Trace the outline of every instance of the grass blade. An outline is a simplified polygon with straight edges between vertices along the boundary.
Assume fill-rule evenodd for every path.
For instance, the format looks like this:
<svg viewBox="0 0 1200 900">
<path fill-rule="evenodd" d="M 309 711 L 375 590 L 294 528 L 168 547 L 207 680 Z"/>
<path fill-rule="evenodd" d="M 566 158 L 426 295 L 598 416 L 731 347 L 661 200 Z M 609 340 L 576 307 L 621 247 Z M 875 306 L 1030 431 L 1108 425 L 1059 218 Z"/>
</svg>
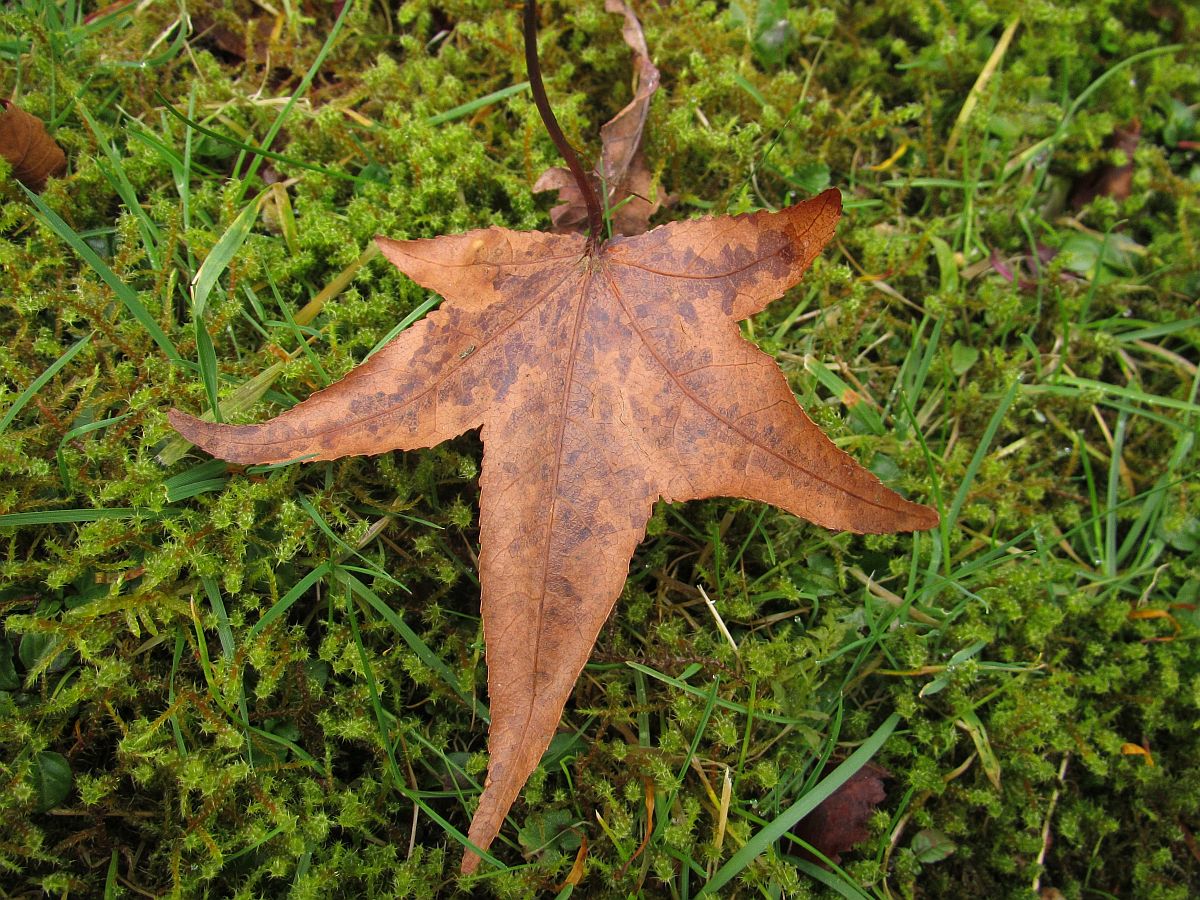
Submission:
<svg viewBox="0 0 1200 900">
<path fill-rule="evenodd" d="M 287 118 L 297 102 L 308 90 L 324 62 L 336 43 L 346 21 L 356 4 L 353 0 L 346 0 L 339 12 L 324 41 L 313 61 L 268 130 L 261 144 L 263 148 L 271 146 L 282 129 Z M 240 200 L 245 194 L 262 161 L 262 155 L 255 149 L 246 171 L 240 178 L 240 185 L 237 196 Z M 240 157 L 234 167 L 234 174 L 237 178 L 241 165 Z"/>
<path fill-rule="evenodd" d="M 868 762 L 882 747 L 895 729 L 901 717 L 894 712 L 858 749 L 832 771 L 817 785 L 771 822 L 759 831 L 716 872 L 697 896 L 702 897 L 712 896 L 752 863 L 758 856 L 827 798 Z"/>
<path fill-rule="evenodd" d="M 1118 397 L 1132 402 L 1178 410 L 1188 414 L 1196 415 L 1200 414 L 1200 407 L 1197 403 L 1156 394 L 1150 394 L 1135 388 L 1083 378 L 1063 375 L 1055 379 L 1055 384 L 1076 388 L 1074 392 L 1053 390 L 1054 384 L 1042 389 L 1049 393 L 1060 393 L 1068 397 L 1083 392 L 1097 392 Z"/>
<path fill-rule="evenodd" d="M 284 163 L 292 167 L 315 172 L 330 178 L 357 183 L 367 180 L 363 177 L 351 175 L 338 169 L 332 169 L 310 164 L 298 159 L 263 148 L 257 148 L 222 133 L 206 127 L 177 109 L 167 98 L 160 94 L 156 94 L 156 98 L 170 116 L 174 117 L 201 134 L 232 147 L 251 154 Z"/>
<path fill-rule="evenodd" d="M 809 876 L 849 900 L 870 900 L 870 895 L 865 893 L 858 887 L 836 873 L 822 868 L 808 860 L 790 856 L 787 861 Z"/>
<path fill-rule="evenodd" d="M 632 661 L 627 661 L 623 664 L 636 671 L 641 672 L 663 683 L 671 686 L 707 702 L 710 696 L 709 692 L 687 683 L 680 679 L 669 676 L 654 669 Z M 761 711 L 755 709 L 754 716 L 759 719 L 780 724 L 793 725 L 801 724 L 802 720 Z M 716 707 L 744 715 L 750 715 L 750 710 L 746 706 L 717 697 L 714 701 Z M 814 717 L 821 718 L 815 712 Z"/>
<path fill-rule="evenodd" d="M 169 507 L 159 510 L 147 508 L 113 508 L 43 510 L 0 515 L 0 528 L 19 527 L 34 525 L 80 523 L 104 520 L 136 518 L 157 519 L 176 514 L 179 511 Z"/>
<path fill-rule="evenodd" d="M 527 80 L 498 90 L 465 103 L 431 117 L 427 120 L 430 125 L 438 125 L 467 116 L 479 110 L 506 98 L 525 91 L 529 89 L 530 84 Z"/>
<path fill-rule="evenodd" d="M 114 292 L 123 305 L 143 327 L 168 358 L 174 362 L 181 362 L 181 358 L 174 345 L 152 316 L 134 290 L 116 275 L 67 223 L 35 194 L 22 185 L 23 189 L 36 210 L 34 216 L 54 232 L 72 248 Z"/>
<path fill-rule="evenodd" d="M 274 621 L 282 616 L 314 585 L 330 573 L 332 569 L 331 565 L 327 562 L 318 566 L 293 587 L 279 600 L 272 605 L 247 634 L 247 641 L 253 640 Z"/>
<path fill-rule="evenodd" d="M 61 438 L 55 453 L 57 463 L 64 490 L 68 493 L 72 492 L 72 483 L 67 467 L 64 449 L 67 444 L 91 432 L 100 430 L 125 419 L 133 413 L 124 413 L 119 415 L 88 423 L 69 430 Z M 4 428 L 0 428 L 1 433 Z"/>
<path fill-rule="evenodd" d="M 381 739 L 388 757 L 389 765 L 397 790 L 410 799 L 426 814 L 464 847 L 468 847 L 486 861 L 501 868 L 505 867 L 489 853 L 473 844 L 462 832 L 428 805 L 418 793 L 405 784 L 395 758 L 392 742 L 387 732 L 387 714 L 381 704 L 373 672 L 361 638 L 351 594 L 355 587 L 350 583 L 346 599 L 347 614 L 373 708 L 376 716 Z M 338 569 L 335 573 L 340 579 L 342 572 Z M 352 582 L 357 580 L 349 576 Z"/>
<path fill-rule="evenodd" d="M 936 571 L 941 556 L 945 555 L 945 561 L 949 575 L 950 560 L 948 553 L 943 553 L 945 538 L 950 534 L 957 522 L 957 518 L 969 495 L 970 490 L 1006 414 L 1017 394 L 1019 383 L 1014 381 L 1006 392 L 983 433 L 948 511 L 942 518 L 940 531 L 944 539 L 942 543 L 934 541 L 929 566 L 930 573 Z"/>
<path fill-rule="evenodd" d="M 363 562 L 372 576 L 383 579 L 404 590 L 409 591 L 406 586 L 378 568 L 372 561 L 364 556 L 356 549 L 345 542 L 341 537 L 337 535 L 312 504 L 306 497 L 298 496 L 297 501 L 306 513 L 327 537 L 343 550 L 344 555 L 353 555 Z"/>
<path fill-rule="evenodd" d="M 95 332 L 91 332 L 73 345 L 40 375 L 20 394 L 0 421 L 0 434 L 5 432 L 14 419 L 43 386 L 47 383 L 79 353 L 90 341 Z"/>
<path fill-rule="evenodd" d="M 392 626 L 423 663 L 436 673 L 466 704 L 474 708 L 476 715 L 486 722 L 490 722 L 490 714 L 486 706 L 476 697 L 461 686 L 458 679 L 445 663 L 375 592 L 353 575 L 339 567 L 336 571 L 336 577 L 347 583 L 352 590 Z"/>
<path fill-rule="evenodd" d="M 209 296 L 219 279 L 247 238 L 258 216 L 260 202 L 256 199 L 245 206 L 211 250 L 199 268 L 191 284 L 193 317 L 198 321 L 203 318 Z"/>
<path fill-rule="evenodd" d="M 209 406 L 209 411 L 217 423 L 222 421 L 218 390 L 219 378 L 219 370 L 214 346 L 202 318 L 197 318 L 192 322 L 197 351 L 197 361 Z"/>
<path fill-rule="evenodd" d="M 240 723 L 246 738 L 246 753 L 248 762 L 253 769 L 254 764 L 250 734 L 251 730 L 246 699 L 245 686 L 241 666 L 236 665 L 235 658 L 236 654 L 231 624 L 216 579 L 202 575 L 201 582 L 217 620 L 217 631 L 223 654 L 232 672 L 237 667 L 237 689 L 238 711 L 240 715 Z"/>
<path fill-rule="evenodd" d="M 114 146 L 105 139 L 98 124 L 83 104 L 77 104 L 76 109 L 91 131 L 100 149 L 108 160 L 108 166 L 100 166 L 111 185 L 121 198 L 130 214 L 136 218 L 151 269 L 159 270 L 162 264 L 159 251 L 162 235 L 156 224 L 139 202 L 134 188 L 125 172 L 121 157 Z"/>
</svg>

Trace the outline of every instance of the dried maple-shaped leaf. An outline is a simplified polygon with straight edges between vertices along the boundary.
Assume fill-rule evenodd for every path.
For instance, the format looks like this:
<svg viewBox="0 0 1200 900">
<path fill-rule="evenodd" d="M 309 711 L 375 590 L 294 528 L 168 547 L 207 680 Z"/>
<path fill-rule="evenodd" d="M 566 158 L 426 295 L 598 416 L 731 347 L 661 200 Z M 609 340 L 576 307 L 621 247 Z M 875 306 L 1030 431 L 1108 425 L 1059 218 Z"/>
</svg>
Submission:
<svg viewBox="0 0 1200 900">
<path fill-rule="evenodd" d="M 13 176 L 31 190 L 41 192 L 44 188 L 48 177 L 61 175 L 66 170 L 66 161 L 64 153 L 47 131 L 41 120 L 19 108 L 7 100 L 0 100 L 0 155 L 11 163 Z"/>
<path fill-rule="evenodd" d="M 598 194 L 607 191 L 606 205 L 612 211 L 611 226 L 615 234 L 634 235 L 646 232 L 650 218 L 662 205 L 641 147 L 651 100 L 660 83 L 660 72 L 651 61 L 641 24 L 625 0 L 606 0 L 606 11 L 624 15 L 623 39 L 634 53 L 634 95 L 630 103 L 600 129 L 602 150 L 598 168 L 600 177 L 595 178 Z M 551 219 L 557 231 L 582 231 L 588 217 L 587 206 L 582 191 L 569 170 L 563 167 L 552 167 L 542 174 L 534 186 L 535 191 L 557 190 L 560 204 L 551 210 Z"/>
<path fill-rule="evenodd" d="M 429 447 L 469 430 L 483 428 L 479 561 L 491 711 L 489 776 L 468 836 L 486 849 L 551 739 L 566 701 L 621 588 L 655 501 L 730 496 L 766 501 L 831 529 L 876 533 L 931 528 L 939 520 L 933 509 L 903 500 L 831 443 L 800 409 L 775 361 L 742 337 L 737 322 L 757 312 L 796 282 L 831 236 L 840 213 L 840 195 L 832 191 L 782 211 L 671 223 L 637 237 L 613 239 L 589 251 L 584 236 L 512 231 L 496 227 L 426 240 L 377 239 L 386 257 L 411 278 L 446 298 L 439 308 L 334 385 L 263 425 L 219 426 L 172 411 L 171 422 L 185 437 L 216 455 L 237 463 L 273 463 Z M 479 860 L 468 852 L 462 867 L 470 872 Z"/>
</svg>

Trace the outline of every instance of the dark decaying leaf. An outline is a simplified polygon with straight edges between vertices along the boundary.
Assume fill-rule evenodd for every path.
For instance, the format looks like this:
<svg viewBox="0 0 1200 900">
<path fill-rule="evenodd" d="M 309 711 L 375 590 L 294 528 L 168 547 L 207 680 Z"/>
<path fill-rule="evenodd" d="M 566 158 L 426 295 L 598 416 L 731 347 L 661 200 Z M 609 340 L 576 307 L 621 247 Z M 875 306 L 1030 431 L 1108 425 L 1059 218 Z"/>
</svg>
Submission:
<svg viewBox="0 0 1200 900">
<path fill-rule="evenodd" d="M 468 837 L 487 849 L 553 736 L 566 701 L 617 598 L 655 502 L 724 496 L 760 499 L 831 529 L 876 533 L 933 528 L 939 520 L 934 509 L 904 500 L 832 443 L 802 411 L 774 360 L 743 338 L 738 325 L 794 285 L 832 236 L 840 214 L 840 194 L 832 189 L 812 200 L 779 211 L 685 221 L 590 246 L 582 236 L 490 228 L 426 240 L 377 239 L 386 257 L 409 277 L 446 298 L 439 308 L 335 384 L 265 424 L 237 426 L 208 423 L 172 410 L 171 423 L 189 440 L 234 463 L 274 463 L 430 447 L 471 429 L 482 428 L 479 567 L 491 713 L 489 774 Z M 467 852 L 462 868 L 473 871 L 479 858 Z"/>
<path fill-rule="evenodd" d="M 1122 164 L 1106 163 L 1077 180 L 1071 194 L 1071 204 L 1074 209 L 1080 209 L 1099 196 L 1109 196 L 1120 201 L 1130 197 L 1134 164 L 1134 154 L 1140 141 L 1141 123 L 1135 118 L 1127 127 L 1116 127 L 1106 142 L 1107 149 L 1118 151 L 1123 158 Z"/>
<path fill-rule="evenodd" d="M 276 29 L 276 22 L 270 17 L 263 15 L 253 16 L 243 21 L 241 29 L 236 29 L 206 13 L 199 13 L 191 20 L 199 42 L 209 44 L 228 57 L 243 61 L 248 59 L 263 65 L 268 61 L 271 41 Z"/>
<path fill-rule="evenodd" d="M 891 777 L 888 771 L 872 763 L 868 763 L 853 775 L 793 828 L 794 834 L 818 850 L 826 857 L 836 863 L 840 862 L 841 854 L 847 852 L 870 836 L 868 825 L 872 813 L 885 798 L 884 779 Z"/>
<path fill-rule="evenodd" d="M 43 190 L 49 177 L 62 175 L 66 169 L 66 159 L 62 150 L 47 132 L 41 120 L 22 110 L 10 101 L 0 99 L 0 155 L 12 165 L 12 176 L 33 191 L 39 192 Z"/>
<path fill-rule="evenodd" d="M 650 59 L 642 27 L 632 9 L 622 0 L 606 0 L 606 11 L 623 14 L 622 36 L 633 52 L 634 80 L 634 98 L 612 119 L 601 128 L 602 147 L 600 160 L 594 175 L 598 194 L 606 197 L 607 208 L 613 211 L 611 218 L 613 233 L 630 236 L 646 232 L 650 218 L 664 203 L 645 160 L 642 145 L 651 100 L 660 83 L 660 73 Z M 557 232 L 582 231 L 587 222 L 587 211 L 582 192 L 566 167 L 552 167 L 543 173 L 533 187 L 535 191 L 557 190 L 560 204 L 551 210 L 551 220 Z"/>
</svg>

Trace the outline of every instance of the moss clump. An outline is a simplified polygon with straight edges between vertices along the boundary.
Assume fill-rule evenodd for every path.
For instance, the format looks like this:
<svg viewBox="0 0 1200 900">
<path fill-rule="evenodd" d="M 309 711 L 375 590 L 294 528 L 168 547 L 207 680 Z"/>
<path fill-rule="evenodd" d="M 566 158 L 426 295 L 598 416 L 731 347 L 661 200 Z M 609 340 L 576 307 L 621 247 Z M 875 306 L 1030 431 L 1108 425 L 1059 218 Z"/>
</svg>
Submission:
<svg viewBox="0 0 1200 900">
<path fill-rule="evenodd" d="M 485 765 L 485 674 L 475 575 L 478 439 L 469 435 L 427 452 L 238 472 L 174 444 L 166 409 L 206 410 L 212 392 L 234 420 L 262 419 L 342 375 L 430 298 L 366 251 L 374 233 L 414 238 L 487 225 L 546 228 L 550 198 L 529 188 L 556 157 L 526 93 L 436 118 L 524 79 L 517 11 L 482 2 L 408 3 L 386 18 L 376 4 L 289 5 L 277 20 L 250 3 L 86 9 L 35 1 L 0 12 L 0 88 L 49 124 L 71 165 L 35 203 L 0 170 L 0 411 L 22 404 L 0 433 L 0 878 L 7 893 L 229 895 L 528 896 L 564 882 L 586 835 L 582 893 L 687 897 L 896 710 L 902 721 L 877 758 L 894 776 L 868 841 L 821 881 L 787 839 L 738 872 L 737 892 L 827 896 L 830 882 L 879 896 L 1026 896 L 1035 883 L 1070 896 L 1192 897 L 1199 890 L 1200 498 L 1196 485 L 1199 131 L 1192 106 L 1200 68 L 1182 48 L 1200 28 L 1196 9 L 1105 2 L 848 4 L 804 10 L 762 2 L 637 4 L 663 83 L 648 124 L 647 157 L 660 185 L 679 198 L 661 218 L 779 205 L 836 184 L 848 201 L 837 243 L 800 287 L 745 327 L 782 364 L 813 419 L 893 486 L 940 506 L 946 527 L 935 535 L 865 538 L 825 533 L 769 508 L 733 500 L 660 508 L 552 748 L 493 851 L 504 864 L 469 885 L 456 880 L 459 845 Z M 549 4 L 540 41 L 549 90 L 569 138 L 594 156 L 599 126 L 629 99 L 629 51 L 600 3 Z M 1116 159 L 1109 136 L 1138 119 L 1130 194 L 1069 205 L 1078 178 Z M 201 264 L 261 193 L 262 205 L 196 325 L 190 284 Z M 739 650 L 718 631 L 696 585 L 713 599 Z M 30 394 L 22 393 L 81 340 L 73 356 Z M 717 845 L 725 773 L 731 798 Z"/>
</svg>

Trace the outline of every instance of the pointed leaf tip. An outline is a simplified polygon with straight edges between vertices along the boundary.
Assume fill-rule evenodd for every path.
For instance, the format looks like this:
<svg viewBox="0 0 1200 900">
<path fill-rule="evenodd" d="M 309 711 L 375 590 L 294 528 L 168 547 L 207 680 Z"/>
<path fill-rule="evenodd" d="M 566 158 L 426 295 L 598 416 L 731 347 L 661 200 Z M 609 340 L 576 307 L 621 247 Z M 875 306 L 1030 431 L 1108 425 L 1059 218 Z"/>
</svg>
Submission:
<svg viewBox="0 0 1200 900">
<path fill-rule="evenodd" d="M 470 849 L 465 849 L 460 865 L 460 873 L 464 875 L 469 875 L 477 871 L 481 861 L 480 856 Z"/>
</svg>

